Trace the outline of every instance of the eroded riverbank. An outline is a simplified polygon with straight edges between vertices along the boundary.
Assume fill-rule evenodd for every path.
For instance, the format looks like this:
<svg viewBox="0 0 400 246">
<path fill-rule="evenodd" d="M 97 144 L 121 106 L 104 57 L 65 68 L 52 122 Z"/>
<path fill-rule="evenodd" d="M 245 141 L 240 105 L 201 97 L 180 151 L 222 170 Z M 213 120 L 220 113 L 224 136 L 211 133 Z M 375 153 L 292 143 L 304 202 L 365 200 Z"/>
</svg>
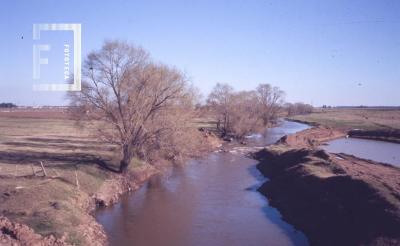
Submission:
<svg viewBox="0 0 400 246">
<path fill-rule="evenodd" d="M 285 220 L 305 232 L 312 244 L 317 245 L 398 245 L 400 241 L 400 185 L 400 169 L 395 167 L 343 154 L 330 154 L 317 148 L 320 144 L 343 136 L 343 132 L 324 127 L 316 127 L 285 137 L 277 144 L 257 152 L 254 157 L 260 161 L 258 165 L 259 170 L 270 179 L 258 190 L 270 199 L 271 205 L 278 208 Z"/>
</svg>

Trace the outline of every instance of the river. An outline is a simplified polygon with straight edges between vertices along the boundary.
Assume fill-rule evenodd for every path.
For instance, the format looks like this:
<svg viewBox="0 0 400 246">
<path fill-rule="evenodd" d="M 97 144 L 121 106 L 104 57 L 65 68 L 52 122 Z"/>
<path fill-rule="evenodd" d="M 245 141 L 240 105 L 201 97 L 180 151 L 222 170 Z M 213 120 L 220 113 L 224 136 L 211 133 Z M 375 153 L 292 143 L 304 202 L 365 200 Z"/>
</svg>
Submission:
<svg viewBox="0 0 400 246">
<path fill-rule="evenodd" d="M 338 139 L 328 142 L 323 148 L 329 152 L 336 153 L 341 153 L 350 154 L 362 158 L 385 163 L 400 167 L 400 144 L 395 143 L 372 140 L 361 139 L 355 138 L 344 138 Z"/>
<path fill-rule="evenodd" d="M 190 161 L 185 165 L 173 168 L 167 173 L 153 177 L 136 192 L 123 196 L 120 202 L 111 207 L 99 209 L 96 213 L 96 220 L 103 225 L 111 245 L 137 245 L 141 246 L 174 245 L 202 245 L 308 245 L 308 241 L 304 234 L 282 220 L 278 211 L 268 205 L 268 200 L 255 190 L 266 180 L 255 167 L 256 161 L 236 152 L 231 153 L 227 152 L 212 153 L 203 158 Z M 253 135 L 248 138 L 249 146 L 261 146 L 273 143 L 284 135 L 303 130 L 309 127 L 300 123 L 284 121 L 277 127 L 269 129 L 264 135 Z"/>
</svg>

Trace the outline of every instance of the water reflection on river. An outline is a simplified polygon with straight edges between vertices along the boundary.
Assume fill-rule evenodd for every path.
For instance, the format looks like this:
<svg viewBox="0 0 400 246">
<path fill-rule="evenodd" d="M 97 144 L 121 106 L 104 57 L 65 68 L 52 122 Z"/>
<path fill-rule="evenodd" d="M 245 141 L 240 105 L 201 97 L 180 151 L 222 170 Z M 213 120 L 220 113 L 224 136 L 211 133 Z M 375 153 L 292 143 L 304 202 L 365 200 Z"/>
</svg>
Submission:
<svg viewBox="0 0 400 246">
<path fill-rule="evenodd" d="M 395 165 L 400 167 L 400 144 L 393 143 L 380 141 L 369 140 L 353 138 L 344 138 L 331 141 L 324 147 L 327 151 L 335 153 L 340 153 L 340 152 L 353 155 L 361 158 L 368 159 L 389 164 Z"/>
<path fill-rule="evenodd" d="M 139 190 L 133 194 L 124 196 L 120 202 L 112 207 L 99 210 L 96 214 L 97 220 L 104 226 L 111 245 L 256 245 L 307 245 L 307 240 L 303 234 L 297 231 L 290 225 L 281 220 L 279 212 L 275 209 L 268 206 L 268 201 L 255 190 L 265 180 L 255 167 L 256 161 L 237 154 L 227 153 L 213 153 L 202 159 L 190 161 L 186 166 L 173 168 L 168 174 L 154 177 Z M 291 122 L 285 122 L 279 127 L 269 130 L 267 137 L 261 136 L 256 136 L 249 140 L 252 145 L 257 145 L 274 142 L 286 133 L 291 133 L 307 128 L 302 124 Z"/>
</svg>

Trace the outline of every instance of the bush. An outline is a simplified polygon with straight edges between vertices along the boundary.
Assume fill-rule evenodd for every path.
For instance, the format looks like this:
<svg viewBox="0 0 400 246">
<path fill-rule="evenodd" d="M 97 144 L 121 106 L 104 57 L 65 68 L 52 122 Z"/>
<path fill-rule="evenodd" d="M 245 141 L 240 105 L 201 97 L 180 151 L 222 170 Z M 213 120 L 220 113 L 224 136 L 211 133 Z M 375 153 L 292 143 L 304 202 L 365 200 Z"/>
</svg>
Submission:
<svg viewBox="0 0 400 246">
<path fill-rule="evenodd" d="M 11 103 L 0 103 L 0 108 L 13 108 L 17 107 L 15 104 Z"/>
</svg>

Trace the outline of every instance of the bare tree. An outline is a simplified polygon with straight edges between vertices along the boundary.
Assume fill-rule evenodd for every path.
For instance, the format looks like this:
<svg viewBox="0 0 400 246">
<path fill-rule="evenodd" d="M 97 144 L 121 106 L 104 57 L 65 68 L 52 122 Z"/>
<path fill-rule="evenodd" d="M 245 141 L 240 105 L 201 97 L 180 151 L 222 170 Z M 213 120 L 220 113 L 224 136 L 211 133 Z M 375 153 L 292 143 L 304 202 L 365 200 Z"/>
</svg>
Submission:
<svg viewBox="0 0 400 246">
<path fill-rule="evenodd" d="M 308 114 L 313 112 L 313 106 L 309 104 L 301 103 L 289 103 L 285 104 L 285 107 L 289 116 L 293 115 Z"/>
<path fill-rule="evenodd" d="M 101 140 L 120 146 L 121 150 L 120 172 L 125 172 L 133 157 L 150 158 L 156 153 L 168 158 L 173 158 L 181 154 L 180 149 L 185 149 L 180 139 L 190 139 L 185 135 L 192 130 L 190 126 L 191 113 L 194 106 L 193 95 L 185 77 L 177 70 L 161 64 L 157 64 L 151 61 L 148 53 L 141 48 L 121 41 L 106 41 L 101 49 L 90 53 L 85 62 L 83 70 L 82 90 L 78 93 L 70 93 L 71 102 L 79 119 L 91 122 Z"/>
<path fill-rule="evenodd" d="M 284 97 L 284 92 L 280 88 L 272 86 L 268 84 L 261 84 L 256 88 L 258 98 L 259 98 L 260 115 L 263 121 L 264 126 L 265 126 L 276 121 L 278 112 L 280 108 L 283 103 Z"/>
<path fill-rule="evenodd" d="M 238 138 L 242 138 L 247 134 L 256 131 L 260 128 L 260 119 L 257 105 L 258 103 L 257 95 L 255 91 L 245 91 L 235 92 L 232 87 L 226 84 L 222 84 L 218 83 L 208 97 L 208 105 L 213 108 L 217 118 L 217 127 L 223 136 L 231 135 Z"/>
<path fill-rule="evenodd" d="M 207 102 L 214 110 L 217 116 L 217 129 L 222 132 L 222 136 L 226 136 L 231 130 L 231 121 L 230 116 L 232 108 L 234 88 L 227 84 L 217 83 L 208 97 Z"/>
<path fill-rule="evenodd" d="M 231 130 L 236 137 L 240 139 L 251 133 L 260 131 L 263 127 L 263 123 L 260 117 L 260 112 L 257 106 L 258 100 L 256 91 L 241 91 L 235 93 L 232 97 L 232 104 L 230 108 Z"/>
</svg>

